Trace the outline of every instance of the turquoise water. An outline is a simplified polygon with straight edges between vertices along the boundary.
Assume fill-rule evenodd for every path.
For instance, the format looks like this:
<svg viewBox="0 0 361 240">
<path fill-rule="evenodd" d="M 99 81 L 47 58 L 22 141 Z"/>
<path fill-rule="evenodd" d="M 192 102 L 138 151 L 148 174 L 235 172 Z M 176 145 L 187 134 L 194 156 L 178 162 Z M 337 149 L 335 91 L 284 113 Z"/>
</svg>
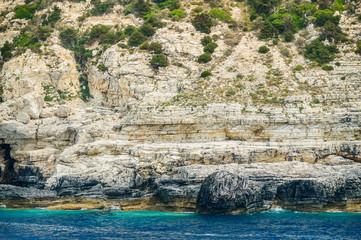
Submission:
<svg viewBox="0 0 361 240">
<path fill-rule="evenodd" d="M 288 239 L 361 239 L 361 214 L 341 213 L 301 213 L 286 211 L 272 211 L 252 214 L 232 215 L 203 215 L 192 213 L 179 213 L 144 211 L 129 212 L 109 211 L 68 211 L 32 210 L 20 210 L 0 209 L 0 239 Z"/>
</svg>

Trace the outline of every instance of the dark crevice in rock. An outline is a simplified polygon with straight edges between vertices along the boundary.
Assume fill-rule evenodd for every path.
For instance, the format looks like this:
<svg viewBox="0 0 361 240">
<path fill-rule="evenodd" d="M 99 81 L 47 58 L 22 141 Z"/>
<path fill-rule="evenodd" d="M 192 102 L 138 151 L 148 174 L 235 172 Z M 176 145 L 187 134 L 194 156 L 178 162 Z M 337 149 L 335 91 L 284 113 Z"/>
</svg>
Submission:
<svg viewBox="0 0 361 240">
<path fill-rule="evenodd" d="M 0 154 L 1 154 L 0 158 L 3 158 L 4 166 L 4 168 L 1 174 L 0 182 L 2 183 L 15 184 L 17 181 L 17 175 L 14 168 L 15 161 L 16 160 L 12 158 L 10 154 L 11 148 L 10 144 L 0 144 Z"/>
</svg>

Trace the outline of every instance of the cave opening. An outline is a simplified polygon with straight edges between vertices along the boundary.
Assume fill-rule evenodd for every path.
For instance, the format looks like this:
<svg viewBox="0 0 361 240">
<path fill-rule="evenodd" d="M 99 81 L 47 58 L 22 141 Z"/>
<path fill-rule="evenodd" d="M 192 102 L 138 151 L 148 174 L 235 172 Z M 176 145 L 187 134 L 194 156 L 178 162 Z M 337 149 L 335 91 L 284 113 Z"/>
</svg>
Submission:
<svg viewBox="0 0 361 240">
<path fill-rule="evenodd" d="M 2 162 L 5 168 L 0 171 L 0 183 L 4 183 L 13 184 L 17 182 L 17 178 L 14 166 L 16 160 L 12 158 L 10 152 L 11 152 L 11 148 L 10 144 L 0 144 L 0 163 Z"/>
</svg>

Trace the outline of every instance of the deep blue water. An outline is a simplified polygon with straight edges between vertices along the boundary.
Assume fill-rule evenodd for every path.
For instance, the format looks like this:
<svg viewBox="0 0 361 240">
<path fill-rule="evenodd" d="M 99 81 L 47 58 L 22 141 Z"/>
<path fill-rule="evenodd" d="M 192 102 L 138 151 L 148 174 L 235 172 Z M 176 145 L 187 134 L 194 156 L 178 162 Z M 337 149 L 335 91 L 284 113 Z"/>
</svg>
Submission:
<svg viewBox="0 0 361 240">
<path fill-rule="evenodd" d="M 144 211 L 129 212 L 111 211 L 72 211 L 30 210 L 20 210 L 0 209 L 0 239 L 313 239 L 361 239 L 361 214 L 341 213 L 302 213 L 286 211 L 272 211 L 252 214 L 232 215 L 203 215 L 192 213 L 179 213 Z"/>
</svg>

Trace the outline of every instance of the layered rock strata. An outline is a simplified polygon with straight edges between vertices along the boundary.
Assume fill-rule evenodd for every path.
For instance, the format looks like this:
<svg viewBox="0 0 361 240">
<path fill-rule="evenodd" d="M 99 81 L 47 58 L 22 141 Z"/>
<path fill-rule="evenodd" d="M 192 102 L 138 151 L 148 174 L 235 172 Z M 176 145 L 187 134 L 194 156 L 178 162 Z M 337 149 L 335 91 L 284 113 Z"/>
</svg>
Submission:
<svg viewBox="0 0 361 240">
<path fill-rule="evenodd" d="M 30 120 L 27 124 L 14 121 L 0 123 L 1 143 L 0 173 L 1 177 L 0 203 L 9 206 L 37 206 L 53 208 L 106 208 L 112 205 L 121 207 L 126 210 L 143 209 L 196 211 L 198 197 L 198 212 L 245 212 L 263 210 L 279 205 L 285 208 L 312 211 L 338 210 L 347 211 L 360 211 L 359 199 L 361 195 L 360 184 L 361 175 L 359 129 L 359 111 L 325 115 L 299 114 L 290 116 L 286 114 L 245 113 L 239 105 L 219 105 L 215 104 L 199 109 L 170 107 L 156 110 L 139 108 L 126 113 L 118 109 L 96 107 L 75 109 L 65 106 L 53 111 L 58 114 L 65 112 L 70 114 Z M 208 201 L 200 190 L 209 180 L 208 189 Z M 227 185 L 229 189 L 216 189 L 219 184 Z M 224 208 L 218 210 L 219 198 Z M 218 174 L 211 174 L 222 170 L 230 172 Z M 223 205 L 223 198 L 229 199 Z"/>
</svg>

